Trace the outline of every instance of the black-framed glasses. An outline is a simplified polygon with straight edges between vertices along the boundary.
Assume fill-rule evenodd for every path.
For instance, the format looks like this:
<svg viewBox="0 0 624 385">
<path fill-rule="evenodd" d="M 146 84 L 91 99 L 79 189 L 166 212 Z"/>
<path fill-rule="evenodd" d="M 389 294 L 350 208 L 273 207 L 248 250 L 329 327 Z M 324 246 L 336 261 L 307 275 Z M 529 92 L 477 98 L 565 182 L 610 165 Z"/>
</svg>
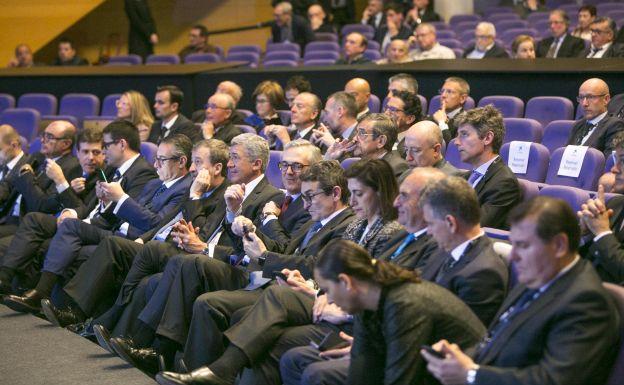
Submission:
<svg viewBox="0 0 624 385">
<path fill-rule="evenodd" d="M 592 102 L 596 100 L 605 96 L 606 96 L 606 94 L 602 94 L 596 95 L 588 94 L 586 95 L 578 95 L 576 98 L 577 102 L 579 102 L 579 103 L 586 99 L 587 101 Z"/>
<path fill-rule="evenodd" d="M 102 147 L 104 150 L 108 150 L 108 149 L 111 145 L 119 143 L 119 140 L 114 140 L 109 142 L 103 141 L 102 146 Z"/>
<path fill-rule="evenodd" d="M 363 139 L 367 137 L 368 136 L 374 137 L 378 135 L 375 133 L 371 133 L 365 132 L 367 131 L 363 129 L 359 129 L 357 132 L 357 137 Z"/>
<path fill-rule="evenodd" d="M 438 90 L 438 92 L 441 96 L 442 95 L 446 93 L 447 94 L 453 94 L 458 93 L 458 91 L 450 89 L 448 89 L 442 88 Z"/>
<path fill-rule="evenodd" d="M 289 163 L 285 161 L 282 161 L 278 163 L 278 167 L 282 172 L 286 172 L 290 166 L 293 172 L 300 172 L 304 169 L 302 168 L 309 166 L 309 165 L 296 162 Z"/>
<path fill-rule="evenodd" d="M 154 159 L 155 163 L 162 165 L 164 162 L 172 160 L 177 160 L 181 158 L 178 156 L 174 156 L 172 157 L 155 157 Z"/>
<path fill-rule="evenodd" d="M 401 109 L 393 106 L 387 105 L 386 104 L 385 111 L 388 111 L 392 113 L 403 112 L 404 112 L 404 109 Z"/>
<path fill-rule="evenodd" d="M 217 106 L 217 105 L 213 103 L 209 103 L 204 105 L 204 109 L 217 109 L 230 110 L 230 108 Z"/>
<path fill-rule="evenodd" d="M 319 191 L 315 193 L 306 194 L 302 194 L 301 196 L 303 200 L 306 204 L 310 204 L 313 198 L 319 195 L 324 194 L 325 194 L 325 191 Z"/>
<path fill-rule="evenodd" d="M 47 141 L 47 142 L 51 141 L 55 141 L 67 139 L 68 138 L 60 137 L 56 137 L 53 135 L 47 132 L 44 132 L 40 134 L 40 137 L 42 141 Z"/>
<path fill-rule="evenodd" d="M 590 28 L 590 33 L 595 34 L 605 34 L 611 32 L 610 30 L 591 29 Z"/>
</svg>

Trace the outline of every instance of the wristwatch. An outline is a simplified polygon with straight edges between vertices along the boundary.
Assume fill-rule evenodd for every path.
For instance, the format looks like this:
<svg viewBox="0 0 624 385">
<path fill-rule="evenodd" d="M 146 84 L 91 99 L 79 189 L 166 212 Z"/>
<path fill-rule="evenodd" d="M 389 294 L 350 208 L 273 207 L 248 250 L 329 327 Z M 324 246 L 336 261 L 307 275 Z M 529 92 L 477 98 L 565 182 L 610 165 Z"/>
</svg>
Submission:
<svg viewBox="0 0 624 385">
<path fill-rule="evenodd" d="M 467 372 L 466 381 L 467 384 L 470 385 L 475 384 L 477 373 L 477 372 L 479 369 L 479 365 L 474 364 Z"/>
</svg>

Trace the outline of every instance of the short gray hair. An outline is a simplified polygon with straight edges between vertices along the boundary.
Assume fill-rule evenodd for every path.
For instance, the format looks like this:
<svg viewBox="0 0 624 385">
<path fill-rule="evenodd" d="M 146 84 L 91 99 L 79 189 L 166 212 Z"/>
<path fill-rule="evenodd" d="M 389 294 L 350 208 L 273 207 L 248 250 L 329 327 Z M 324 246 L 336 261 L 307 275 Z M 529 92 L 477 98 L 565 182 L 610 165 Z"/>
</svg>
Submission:
<svg viewBox="0 0 624 385">
<path fill-rule="evenodd" d="M 262 172 L 264 172 L 268 163 L 269 157 L 269 146 L 267 140 L 255 134 L 249 133 L 245 133 L 235 136 L 231 141 L 231 146 L 240 145 L 244 150 L 251 161 L 255 161 L 256 159 L 260 159 L 262 163 Z"/>
<path fill-rule="evenodd" d="M 356 101 L 354 96 L 349 93 L 343 91 L 339 91 L 332 94 L 328 97 L 328 100 L 331 99 L 339 106 L 344 108 L 347 116 L 354 118 L 357 116 L 357 106 Z"/>
<path fill-rule="evenodd" d="M 409 74 L 405 73 L 399 73 L 389 78 L 388 85 L 395 81 L 403 83 L 407 91 L 412 93 L 417 94 L 419 86 L 417 81 L 415 77 Z"/>
<path fill-rule="evenodd" d="M 488 32 L 488 34 L 492 36 L 492 37 L 496 37 L 496 29 L 493 23 L 489 22 L 481 22 L 476 25 L 475 30 L 480 27 L 486 28 Z"/>
<path fill-rule="evenodd" d="M 292 141 L 291 141 L 284 146 L 284 151 L 291 149 L 298 148 L 306 148 L 306 154 L 308 158 L 310 165 L 318 162 L 322 160 L 322 155 L 320 149 L 316 146 L 307 140 L 303 139 L 297 139 Z"/>
<path fill-rule="evenodd" d="M 387 151 L 391 151 L 394 145 L 397 140 L 398 134 L 398 127 L 391 118 L 386 115 L 382 113 L 369 113 L 362 118 L 358 123 L 358 125 L 364 122 L 369 121 L 373 122 L 372 130 L 375 137 L 383 135 L 386 136 L 386 142 L 384 147 Z"/>
</svg>

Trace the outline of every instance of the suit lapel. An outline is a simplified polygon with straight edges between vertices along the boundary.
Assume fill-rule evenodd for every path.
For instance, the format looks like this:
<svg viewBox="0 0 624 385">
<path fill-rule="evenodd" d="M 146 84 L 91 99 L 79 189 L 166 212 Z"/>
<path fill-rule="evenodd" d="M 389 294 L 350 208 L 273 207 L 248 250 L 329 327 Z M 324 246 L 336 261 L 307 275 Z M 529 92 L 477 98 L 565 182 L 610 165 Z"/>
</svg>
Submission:
<svg viewBox="0 0 624 385">
<path fill-rule="evenodd" d="M 316 240 L 323 237 L 334 230 L 336 226 L 338 226 L 350 212 L 350 208 L 346 208 L 335 217 L 333 218 L 326 224 L 317 232 L 313 235 L 307 245 L 299 250 L 300 253 L 302 253 L 306 250 L 313 244 L 314 244 Z"/>
<path fill-rule="evenodd" d="M 498 156 L 490 165 L 487 170 L 485 174 L 477 184 L 474 188 L 477 194 L 477 195 L 481 193 L 483 189 L 486 184 L 498 171 L 502 165 L 500 156 Z"/>
<path fill-rule="evenodd" d="M 601 135 L 607 120 L 608 120 L 609 115 L 607 114 L 604 118 L 597 123 L 591 134 L 585 142 L 584 144 L 585 146 L 589 146 L 596 145 Z"/>
</svg>

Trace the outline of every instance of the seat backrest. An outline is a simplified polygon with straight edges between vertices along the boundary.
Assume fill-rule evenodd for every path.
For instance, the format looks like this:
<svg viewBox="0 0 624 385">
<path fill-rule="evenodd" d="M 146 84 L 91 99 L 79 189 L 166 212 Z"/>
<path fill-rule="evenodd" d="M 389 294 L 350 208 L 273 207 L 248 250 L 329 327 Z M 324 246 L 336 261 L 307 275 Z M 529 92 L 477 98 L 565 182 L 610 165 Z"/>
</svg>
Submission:
<svg viewBox="0 0 624 385">
<path fill-rule="evenodd" d="M 259 54 L 252 52 L 228 52 L 228 54 L 225 61 L 228 62 L 242 61 L 247 63 L 247 66 L 255 68 L 258 64 L 259 60 Z"/>
<path fill-rule="evenodd" d="M 333 51 L 338 52 L 340 51 L 340 47 L 338 43 L 333 41 L 315 41 L 307 44 L 305 48 L 305 55 L 309 52 L 320 51 Z"/>
<path fill-rule="evenodd" d="M 281 161 L 282 151 L 271 150 L 268 164 L 266 169 L 265 174 L 271 185 L 277 188 L 284 188 L 281 177 L 281 172 L 279 168 L 279 162 Z"/>
<path fill-rule="evenodd" d="M 551 159 L 545 182 L 552 185 L 557 185 L 577 187 L 586 190 L 595 191 L 597 187 L 598 178 L 602 175 L 604 169 L 605 159 L 602 152 L 593 148 L 588 148 L 581 167 L 580 173 L 578 177 L 562 176 L 558 174 L 561 161 L 565 148 L 560 148 L 551 153 Z"/>
<path fill-rule="evenodd" d="M 291 51 L 270 51 L 272 52 L 267 52 L 267 53 L 264 58 L 264 62 L 278 60 L 288 60 L 295 61 L 299 60 L 299 55 L 297 52 Z"/>
<path fill-rule="evenodd" d="M 364 52 L 364 56 L 369 59 L 369 60 L 374 61 L 381 59 L 382 57 L 381 53 L 377 50 L 372 49 L 368 49 Z"/>
<path fill-rule="evenodd" d="M 588 192 L 579 188 L 567 186 L 553 185 L 549 185 L 543 187 L 539 192 L 539 196 L 547 196 L 562 199 L 567 202 L 574 211 L 575 212 L 580 210 L 582 204 L 586 203 L 590 196 Z"/>
<path fill-rule="evenodd" d="M 370 94 L 368 105 L 369 110 L 373 113 L 377 113 L 381 112 L 381 105 L 380 100 L 376 95 L 372 94 Z"/>
<path fill-rule="evenodd" d="M 291 120 L 291 114 L 292 114 L 290 110 L 278 110 L 276 111 L 283 125 L 287 126 L 290 124 Z"/>
<path fill-rule="evenodd" d="M 156 144 L 149 142 L 141 142 L 140 147 L 140 153 L 145 159 L 149 164 L 153 164 L 156 156 L 158 147 Z"/>
<path fill-rule="evenodd" d="M 55 115 L 57 112 L 58 103 L 57 98 L 53 94 L 45 93 L 27 93 L 22 95 L 18 98 L 17 107 L 20 108 L 31 108 L 36 110 L 42 115 Z"/>
<path fill-rule="evenodd" d="M 37 110 L 28 108 L 9 108 L 0 113 L 0 124 L 7 124 L 12 126 L 18 133 L 18 134 L 31 141 L 35 138 L 38 132 L 41 116 Z"/>
<path fill-rule="evenodd" d="M 537 183 L 526 180 L 527 179 L 518 178 L 518 181 L 520 185 L 522 192 L 523 196 L 522 194 L 523 201 L 527 201 L 539 195 L 539 186 Z"/>
<path fill-rule="evenodd" d="M 300 56 L 301 48 L 298 44 L 289 42 L 276 43 L 270 42 L 266 46 L 266 50 L 267 54 L 273 52 L 293 52 Z"/>
<path fill-rule="evenodd" d="M 345 170 L 346 170 L 354 163 L 360 160 L 362 158 L 356 157 L 350 157 L 352 158 L 347 158 L 342 161 L 341 163 L 341 167 Z"/>
<path fill-rule="evenodd" d="M 604 288 L 608 291 L 614 300 L 620 317 L 620 347 L 618 355 L 606 385 L 620 385 L 624 376 L 624 323 L 621 321 L 624 320 L 624 287 L 615 284 L 603 282 Z"/>
<path fill-rule="evenodd" d="M 180 63 L 180 59 L 178 55 L 172 54 L 152 54 L 147 57 L 145 64 L 150 65 L 174 65 Z"/>
<path fill-rule="evenodd" d="M 188 64 L 199 63 L 217 63 L 221 61 L 221 57 L 217 54 L 213 53 L 194 53 L 187 55 L 184 59 L 184 63 Z"/>
<path fill-rule="evenodd" d="M 356 23 L 354 24 L 348 24 L 343 26 L 341 30 L 342 37 L 343 36 L 345 36 L 353 32 L 358 32 L 363 34 L 368 37 L 369 36 L 373 36 L 375 32 L 375 31 L 374 27 L 364 24 Z"/>
<path fill-rule="evenodd" d="M 0 113 L 9 108 L 14 108 L 15 106 L 15 99 L 12 95 L 5 93 L 0 93 Z"/>
<path fill-rule="evenodd" d="M 269 60 L 271 61 L 267 61 L 263 62 L 263 66 L 266 67 L 294 67 L 298 66 L 298 62 L 293 60 Z"/>
<path fill-rule="evenodd" d="M 330 41 L 337 42 L 338 38 L 337 34 L 332 32 L 324 33 L 317 32 L 315 35 L 316 41 Z"/>
<path fill-rule="evenodd" d="M 134 54 L 130 54 L 128 55 L 124 55 L 114 56 L 110 57 L 108 63 L 109 65 L 122 64 L 138 65 L 142 64 L 143 60 L 142 60 L 141 56 Z"/>
<path fill-rule="evenodd" d="M 500 18 L 494 22 L 497 32 L 497 33 L 501 33 L 504 31 L 511 29 L 524 28 L 528 28 L 529 26 L 528 22 L 524 20 L 519 19 L 515 17 L 511 16 L 512 17 L 508 17 Z"/>
<path fill-rule="evenodd" d="M 256 55 L 260 55 L 262 51 L 261 52 L 261 47 L 258 45 L 232 45 L 228 50 L 228 56 L 231 54 L 235 53 L 246 52 L 252 52 L 258 54 Z"/>
<path fill-rule="evenodd" d="M 439 39 L 456 39 L 456 35 L 455 31 L 451 30 L 443 30 L 439 31 L 436 31 L 436 37 Z"/>
<path fill-rule="evenodd" d="M 505 132 L 503 143 L 507 143 L 514 140 L 521 141 L 535 142 L 537 143 L 541 142 L 543 135 L 543 129 L 541 124 L 537 121 L 533 119 L 519 118 L 504 118 Z"/>
<path fill-rule="evenodd" d="M 564 147 L 568 140 L 574 121 L 572 120 L 554 120 L 549 123 L 545 126 L 543 135 L 542 140 L 542 144 L 547 147 L 552 154 L 557 148 Z"/>
<path fill-rule="evenodd" d="M 537 120 L 545 126 L 552 121 L 557 120 L 570 120 L 573 118 L 574 108 L 572 103 L 568 98 L 556 96 L 543 96 L 539 97 L 533 97 L 526 103 L 525 118 L 531 118 Z"/>
<path fill-rule="evenodd" d="M 490 104 L 499 109 L 504 118 L 522 118 L 524 113 L 524 102 L 519 98 L 514 96 L 504 95 L 492 95 L 481 98 L 478 104 L 478 107 L 483 107 Z"/>
<path fill-rule="evenodd" d="M 471 21 L 469 22 L 480 22 L 482 18 L 478 15 L 472 14 L 461 14 L 459 15 L 455 15 L 450 18 L 449 23 L 451 26 L 456 25 L 459 23 Z"/>
<path fill-rule="evenodd" d="M 548 169 L 550 157 L 550 154 L 547 148 L 538 143 L 533 143 L 523 142 L 530 146 L 528 164 L 526 173 L 518 173 L 514 172 L 517 177 L 531 181 L 541 183 L 545 180 Z M 511 143 L 505 143 L 502 147 L 500 153 L 501 157 L 508 166 L 509 164 L 509 154 Z"/>
<path fill-rule="evenodd" d="M 472 165 L 462 162 L 456 145 L 454 140 L 450 140 L 446 147 L 446 151 L 444 155 L 445 159 L 450 163 L 456 167 L 460 169 L 470 170 L 472 169 Z"/>
<path fill-rule="evenodd" d="M 117 114 L 117 109 L 116 104 L 122 94 L 108 94 L 104 99 L 102 103 L 102 104 L 101 116 L 116 116 Z"/>
<path fill-rule="evenodd" d="M 334 65 L 336 61 L 337 60 L 331 59 L 312 59 L 308 60 L 304 60 L 304 66 L 327 66 Z"/>
<path fill-rule="evenodd" d="M 340 56 L 339 52 L 335 51 L 306 51 L 305 55 L 304 56 L 304 61 L 314 60 L 319 59 L 329 59 L 334 61 L 338 60 Z"/>
<path fill-rule="evenodd" d="M 96 95 L 85 93 L 72 93 L 64 95 L 61 99 L 59 110 L 59 115 L 69 115 L 74 116 L 81 122 L 84 116 L 97 115 L 100 110 L 100 103 L 99 99 Z"/>
</svg>

